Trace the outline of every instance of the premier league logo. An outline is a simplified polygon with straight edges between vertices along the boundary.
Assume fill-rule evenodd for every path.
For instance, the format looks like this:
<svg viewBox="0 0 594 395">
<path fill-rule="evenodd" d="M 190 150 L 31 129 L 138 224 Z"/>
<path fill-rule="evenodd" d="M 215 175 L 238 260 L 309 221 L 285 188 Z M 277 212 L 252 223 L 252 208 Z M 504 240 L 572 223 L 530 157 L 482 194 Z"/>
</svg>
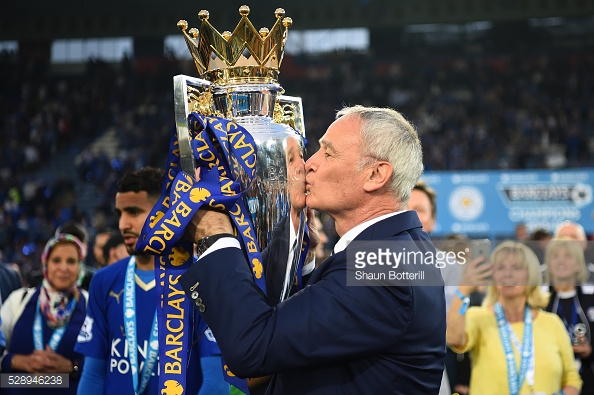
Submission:
<svg viewBox="0 0 594 395">
<path fill-rule="evenodd" d="M 85 318 L 84 322 L 77 338 L 77 341 L 82 343 L 83 342 L 87 342 L 91 341 L 92 337 L 92 329 L 94 320 L 90 317 L 87 315 Z"/>
</svg>

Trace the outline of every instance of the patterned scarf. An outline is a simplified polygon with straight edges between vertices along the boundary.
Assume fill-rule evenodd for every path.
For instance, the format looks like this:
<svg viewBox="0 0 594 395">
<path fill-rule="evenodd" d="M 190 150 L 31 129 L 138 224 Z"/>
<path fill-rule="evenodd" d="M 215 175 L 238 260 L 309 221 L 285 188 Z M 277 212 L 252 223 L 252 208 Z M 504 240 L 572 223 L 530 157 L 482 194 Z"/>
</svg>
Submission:
<svg viewBox="0 0 594 395">
<path fill-rule="evenodd" d="M 47 279 L 48 278 L 44 278 L 40 291 L 39 297 L 41 314 L 44 316 L 49 327 L 53 329 L 66 325 L 69 321 L 79 299 L 80 293 L 76 284 L 68 290 L 63 292 L 54 290 Z"/>
</svg>

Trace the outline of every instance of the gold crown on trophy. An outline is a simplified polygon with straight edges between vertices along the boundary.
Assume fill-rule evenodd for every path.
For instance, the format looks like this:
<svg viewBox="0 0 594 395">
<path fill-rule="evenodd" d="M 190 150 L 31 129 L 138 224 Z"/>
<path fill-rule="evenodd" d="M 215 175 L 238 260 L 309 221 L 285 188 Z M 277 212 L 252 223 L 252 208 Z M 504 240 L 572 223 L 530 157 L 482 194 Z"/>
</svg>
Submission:
<svg viewBox="0 0 594 395">
<path fill-rule="evenodd" d="M 271 29 L 264 27 L 258 31 L 248 18 L 250 11 L 248 6 L 244 5 L 239 8 L 241 19 L 233 33 L 226 31 L 219 33 L 209 22 L 209 11 L 201 10 L 198 15 L 202 22 L 200 31 L 193 27 L 187 32 L 188 24 L 185 20 L 180 20 L 176 26 L 183 32 L 186 43 L 191 53 L 201 78 L 219 85 L 224 85 L 248 83 L 277 83 L 279 70 L 283 55 L 286 41 L 288 28 L 292 25 L 292 19 L 285 16 L 285 11 L 281 8 L 276 9 L 275 14 L 277 20 Z"/>
</svg>

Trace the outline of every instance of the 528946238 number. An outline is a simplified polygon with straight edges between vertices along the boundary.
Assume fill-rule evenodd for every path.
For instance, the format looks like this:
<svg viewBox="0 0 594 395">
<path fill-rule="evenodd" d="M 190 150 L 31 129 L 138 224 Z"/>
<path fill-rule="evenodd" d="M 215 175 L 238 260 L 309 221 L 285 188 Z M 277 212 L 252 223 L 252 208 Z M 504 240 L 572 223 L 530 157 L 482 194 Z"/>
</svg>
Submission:
<svg viewBox="0 0 594 395">
<path fill-rule="evenodd" d="M 67 388 L 69 385 L 69 374 L 10 374 L 6 373 L 0 375 L 0 387 L 5 388 L 32 388 L 30 387 L 45 388 L 51 387 L 58 388 Z"/>
</svg>

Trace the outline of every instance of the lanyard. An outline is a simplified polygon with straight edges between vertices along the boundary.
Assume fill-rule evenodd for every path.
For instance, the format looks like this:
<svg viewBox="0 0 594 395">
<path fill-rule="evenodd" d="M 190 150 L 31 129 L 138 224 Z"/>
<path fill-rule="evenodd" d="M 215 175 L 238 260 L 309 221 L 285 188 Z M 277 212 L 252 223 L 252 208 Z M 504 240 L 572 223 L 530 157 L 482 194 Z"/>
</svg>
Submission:
<svg viewBox="0 0 594 395">
<path fill-rule="evenodd" d="M 558 303 L 557 309 L 556 311 L 557 315 L 561 318 L 570 336 L 573 336 L 573 329 L 578 322 L 578 309 L 576 300 L 576 296 L 574 296 L 573 301 L 572 311 L 571 318 L 571 324 L 568 322 L 566 314 L 565 314 L 561 303 Z"/>
<path fill-rule="evenodd" d="M 532 393 L 533 391 L 534 381 L 535 367 L 535 363 L 534 352 L 532 351 L 529 358 L 529 365 L 528 369 L 526 373 L 526 381 L 529 388 Z M 508 330 L 510 334 L 511 339 L 516 349 L 520 354 L 521 350 L 521 346 L 518 338 L 508 322 L 507 324 Z M 533 338 L 532 341 L 533 343 Z"/>
<path fill-rule="evenodd" d="M 33 334 L 34 346 L 36 350 L 44 350 L 43 332 L 42 319 L 40 311 L 40 300 L 38 297 L 33 326 Z M 55 352 L 57 348 L 62 339 L 68 325 L 67 323 L 62 326 L 57 328 L 53 331 L 52 335 L 48 343 L 49 347 Z M 69 303 L 70 305 L 68 309 L 72 308 L 74 303 L 76 303 L 76 299 L 73 297 Z"/>
<path fill-rule="evenodd" d="M 588 321 L 584 313 L 582 308 L 577 294 L 573 296 L 574 306 L 574 316 L 572 320 L 572 327 L 569 327 L 563 311 L 562 307 L 560 303 L 560 297 L 556 293 L 552 308 L 552 312 L 557 314 L 563 321 L 567 329 L 569 334 L 572 339 L 575 335 L 573 329 L 578 322 L 576 315 L 579 315 L 581 322 L 585 324 L 587 329 L 586 334 L 588 341 L 591 341 L 591 336 L 589 326 L 587 325 Z"/>
<path fill-rule="evenodd" d="M 135 275 L 136 261 L 133 255 L 129 261 L 126 272 L 124 288 L 125 306 L 123 310 L 123 314 L 127 344 L 133 383 L 133 388 L 136 395 L 142 394 L 146 388 L 150 379 L 156 363 L 158 355 L 158 336 L 157 313 L 156 309 L 153 320 L 152 329 L 149 340 L 149 351 L 144 364 L 141 374 L 142 379 L 139 387 L 138 364 L 137 331 L 136 319 L 135 280 Z"/>
<path fill-rule="evenodd" d="M 531 390 L 534 383 L 534 364 L 533 333 L 532 329 L 533 323 L 530 308 L 526 306 L 525 311 L 523 341 L 521 346 L 509 323 L 506 319 L 502 307 L 500 303 L 495 303 L 494 310 L 501 340 L 504 350 L 507 364 L 508 382 L 510 395 L 518 395 L 525 378 Z M 520 364 L 520 371 L 518 372 L 516 366 L 515 357 L 513 352 L 511 339 L 515 339 L 513 341 L 521 359 Z"/>
</svg>

